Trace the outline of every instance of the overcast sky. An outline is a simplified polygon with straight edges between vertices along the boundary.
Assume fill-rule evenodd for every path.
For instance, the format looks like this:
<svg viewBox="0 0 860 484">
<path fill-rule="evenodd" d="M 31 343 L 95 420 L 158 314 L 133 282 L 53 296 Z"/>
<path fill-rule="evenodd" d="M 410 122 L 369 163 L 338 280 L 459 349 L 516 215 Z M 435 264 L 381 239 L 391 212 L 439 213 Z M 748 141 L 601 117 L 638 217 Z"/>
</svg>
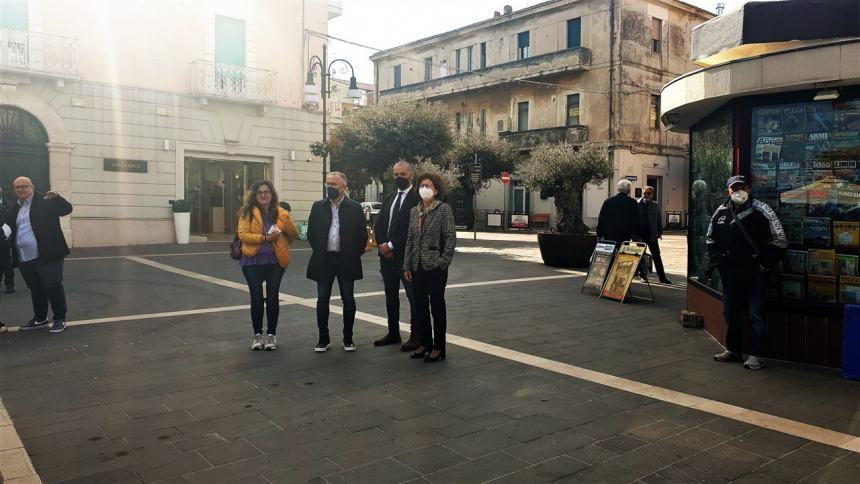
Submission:
<svg viewBox="0 0 860 484">
<path fill-rule="evenodd" d="M 379 49 L 386 49 L 491 18 L 495 10 L 502 11 L 505 4 L 511 5 L 515 11 L 541 2 L 543 0 L 343 0 L 343 14 L 329 22 L 329 35 Z M 373 65 L 368 58 L 375 50 L 348 45 L 337 41 L 330 41 L 330 58 L 344 58 L 354 65 L 359 82 L 373 83 Z M 686 0 L 691 4 L 713 12 L 718 0 Z M 722 0 L 728 12 L 746 2 L 742 0 Z M 336 77 L 347 78 L 348 74 L 336 73 Z"/>
</svg>

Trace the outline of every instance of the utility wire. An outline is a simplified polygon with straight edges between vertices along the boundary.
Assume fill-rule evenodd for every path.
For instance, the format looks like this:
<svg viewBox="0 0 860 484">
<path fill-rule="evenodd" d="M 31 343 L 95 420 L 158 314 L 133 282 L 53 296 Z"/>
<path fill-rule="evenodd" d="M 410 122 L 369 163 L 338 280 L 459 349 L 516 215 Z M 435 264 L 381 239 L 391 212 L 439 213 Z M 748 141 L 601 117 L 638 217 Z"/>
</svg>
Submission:
<svg viewBox="0 0 860 484">
<path fill-rule="evenodd" d="M 595 94 L 608 95 L 611 90 L 593 90 L 585 89 L 580 86 L 522 79 L 510 79 L 501 77 L 493 76 L 489 74 L 473 70 L 471 71 L 463 71 L 463 73 L 470 73 L 492 80 L 504 82 L 516 82 L 542 86 L 548 88 L 561 88 Z M 379 52 L 386 50 L 362 44 L 323 33 L 308 29 L 305 30 L 310 34 L 328 40 L 332 40 Z M 615 92 L 626 95 L 645 93 L 652 94 L 654 90 L 645 88 L 632 91 L 627 91 L 620 89 L 615 90 Z M 400 55 L 393 55 L 396 57 L 421 63 L 426 62 L 422 59 Z M 449 69 L 451 68 L 446 64 L 439 64 L 431 63 L 432 66 Z M 465 90 L 483 87 L 479 86 L 473 87 L 467 86 Z M 444 79 L 444 77 L 436 78 L 437 79 Z M 438 95 L 445 95 L 443 92 Z"/>
</svg>

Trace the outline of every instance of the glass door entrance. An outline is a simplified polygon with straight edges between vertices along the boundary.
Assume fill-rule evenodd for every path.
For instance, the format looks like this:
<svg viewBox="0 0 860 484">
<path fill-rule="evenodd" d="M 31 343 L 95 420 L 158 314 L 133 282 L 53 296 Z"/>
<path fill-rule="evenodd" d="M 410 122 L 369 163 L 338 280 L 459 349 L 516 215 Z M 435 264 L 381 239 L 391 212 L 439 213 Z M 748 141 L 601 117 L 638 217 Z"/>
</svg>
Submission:
<svg viewBox="0 0 860 484">
<path fill-rule="evenodd" d="M 237 231 L 238 212 L 242 205 L 245 191 L 249 189 L 251 184 L 266 177 L 266 167 L 265 163 L 187 158 L 185 165 L 185 185 L 186 199 L 192 203 L 191 222 L 191 232 L 197 234 L 217 234 L 222 233 L 231 234 Z"/>
</svg>

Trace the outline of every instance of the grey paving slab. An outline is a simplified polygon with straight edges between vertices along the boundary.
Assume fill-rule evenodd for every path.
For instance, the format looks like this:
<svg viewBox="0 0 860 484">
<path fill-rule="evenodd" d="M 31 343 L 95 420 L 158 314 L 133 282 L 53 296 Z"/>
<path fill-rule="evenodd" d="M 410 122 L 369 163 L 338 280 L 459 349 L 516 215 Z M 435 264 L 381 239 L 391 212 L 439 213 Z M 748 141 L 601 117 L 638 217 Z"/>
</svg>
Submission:
<svg viewBox="0 0 860 484">
<path fill-rule="evenodd" d="M 572 481 L 670 481 L 684 475 L 695 481 L 792 479 L 807 471 L 810 482 L 837 482 L 860 465 L 855 454 L 509 361 L 451 345 L 445 362 L 433 366 L 410 360 L 395 347 L 375 348 L 371 345 L 383 328 L 358 320 L 355 327 L 358 351 L 348 354 L 336 347 L 326 354 L 315 354 L 316 328 L 313 307 L 282 306 L 278 352 L 249 352 L 250 324 L 247 310 L 74 327 L 60 335 L 18 332 L 0 335 L 0 392 L 39 474 L 47 483 L 76 478 L 82 481 L 251 482 L 344 481 L 480 482 L 496 478 L 515 482 Z M 718 365 L 709 358 L 716 345 L 704 333 L 680 329 L 672 318 L 683 305 L 683 290 L 657 287 L 658 303 L 621 305 L 579 294 L 582 277 L 449 289 L 449 332 L 503 347 L 845 431 L 857 432 L 859 387 L 826 370 L 773 363 L 766 373 L 744 372 L 738 365 Z M 69 262 L 77 303 L 91 317 L 247 303 L 247 293 L 177 276 L 121 259 Z M 506 243 L 476 244 L 456 256 L 449 284 L 559 274 L 553 268 L 507 258 Z M 151 260 L 242 283 L 242 275 L 225 254 L 155 257 Z M 298 250 L 281 290 L 311 298 L 316 289 L 303 278 L 308 252 Z M 115 249 L 101 254 L 210 251 L 216 245 Z M 382 291 L 375 259 L 366 257 L 359 291 Z M 383 296 L 359 298 L 359 310 L 384 316 Z M 26 300 L 4 300 L 2 308 L 25 307 Z M 340 319 L 334 316 L 330 328 L 337 335 Z M 99 252 L 75 250 L 77 258 Z"/>
</svg>

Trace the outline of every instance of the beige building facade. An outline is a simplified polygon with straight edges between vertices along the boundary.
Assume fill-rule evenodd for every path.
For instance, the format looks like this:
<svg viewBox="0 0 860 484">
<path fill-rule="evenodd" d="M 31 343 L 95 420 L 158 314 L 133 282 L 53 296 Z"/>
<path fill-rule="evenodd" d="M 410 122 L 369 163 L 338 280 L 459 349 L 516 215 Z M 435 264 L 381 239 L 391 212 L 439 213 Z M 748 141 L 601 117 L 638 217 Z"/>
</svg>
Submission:
<svg viewBox="0 0 860 484">
<path fill-rule="evenodd" d="M 603 200 L 615 191 L 609 188 L 620 178 L 629 178 L 637 188 L 653 184 L 664 211 L 686 211 L 686 189 L 688 136 L 666 131 L 660 123 L 660 89 L 667 81 L 696 67 L 689 61 L 691 29 L 713 16 L 708 12 L 676 0 L 551 0 L 514 12 L 507 7 L 485 21 L 384 51 L 373 56 L 380 103 L 425 99 L 447 103 L 458 132 L 479 132 L 507 139 L 525 154 L 540 143 L 608 142 L 615 169 L 613 180 L 586 189 L 584 212 L 587 223 L 594 225 Z M 496 182 L 480 194 L 477 207 L 533 214 L 553 212 L 552 202 L 520 186 L 515 173 L 512 182 L 507 188 Z"/>
<path fill-rule="evenodd" d="M 322 41 L 306 31 L 326 32 L 328 20 L 341 13 L 340 0 L 252 0 L 240 2 L 225 0 L 128 1 L 0 0 L 0 121 L 4 135 L 0 142 L 0 181 L 8 200 L 11 180 L 20 174 L 32 177 L 40 190 L 57 190 L 74 204 L 74 214 L 63 219 L 66 236 L 74 247 L 174 242 L 171 202 L 179 198 L 192 201 L 192 234 L 228 234 L 235 229 L 235 214 L 245 190 L 255 179 L 270 178 L 299 221 L 306 219 L 312 202 L 322 196 L 321 161 L 312 159 L 307 146 L 321 138 L 321 113 L 302 110 L 302 91 L 308 67 L 308 55 L 321 51 Z"/>
</svg>

